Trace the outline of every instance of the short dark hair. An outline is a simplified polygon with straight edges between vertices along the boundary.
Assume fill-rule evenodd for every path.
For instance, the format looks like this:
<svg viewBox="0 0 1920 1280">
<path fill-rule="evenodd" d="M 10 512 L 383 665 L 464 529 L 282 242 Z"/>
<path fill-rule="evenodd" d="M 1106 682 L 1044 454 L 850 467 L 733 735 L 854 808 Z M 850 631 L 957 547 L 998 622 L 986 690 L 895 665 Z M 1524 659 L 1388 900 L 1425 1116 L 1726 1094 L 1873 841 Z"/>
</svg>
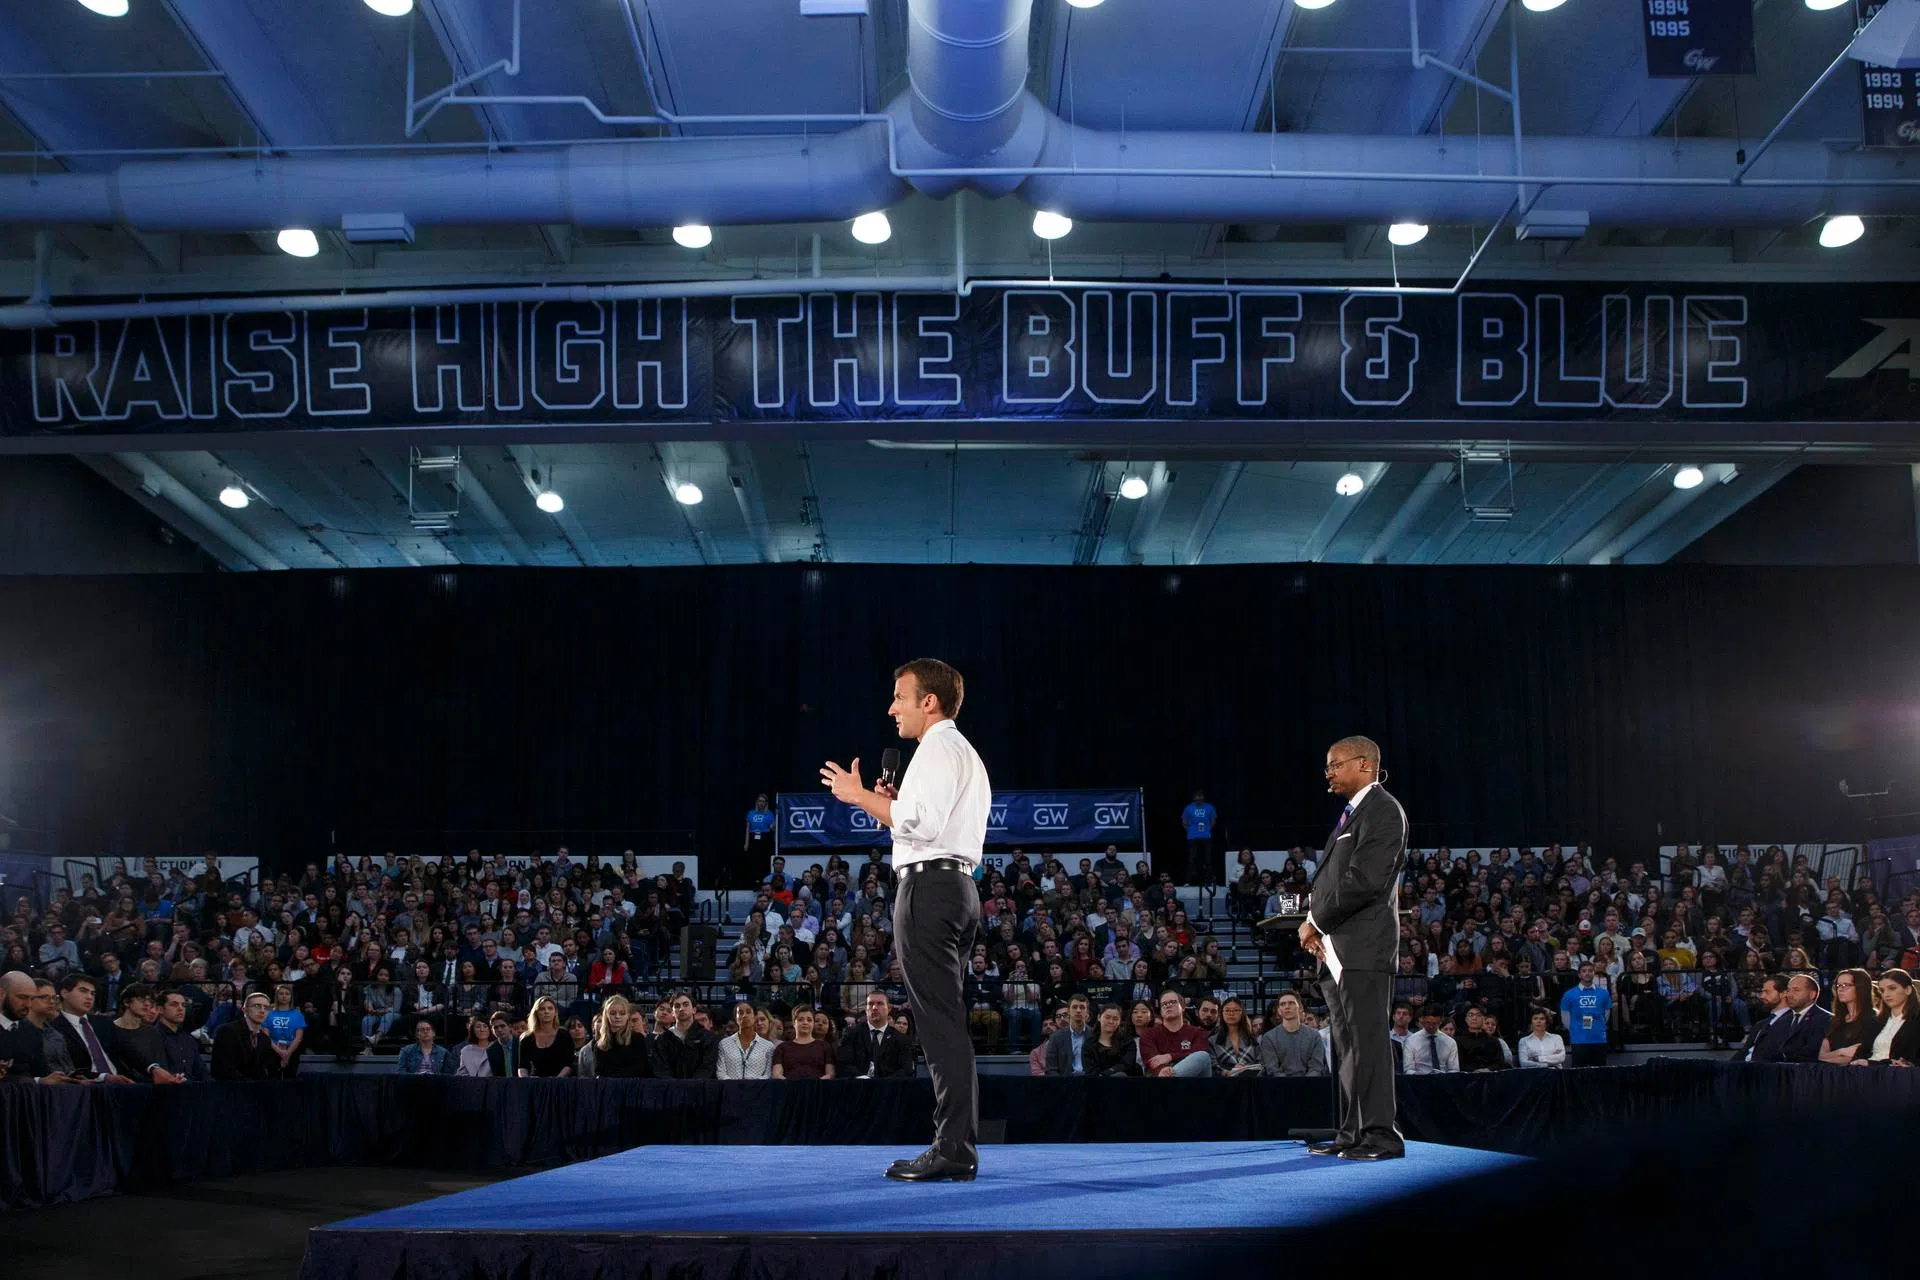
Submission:
<svg viewBox="0 0 1920 1280">
<path fill-rule="evenodd" d="M 951 665 L 938 659 L 922 658 L 900 665 L 894 672 L 894 678 L 911 675 L 915 680 L 921 694 L 934 696 L 943 715 L 957 717 L 964 699 L 964 678 Z"/>
<path fill-rule="evenodd" d="M 62 995 L 82 985 L 93 988 L 97 985 L 91 976 L 82 972 L 70 972 L 62 980 L 58 989 Z"/>
<path fill-rule="evenodd" d="M 136 983 L 123 988 L 120 994 L 120 1001 L 123 1006 L 130 1002 L 137 1000 L 146 1000 L 153 1001 L 158 999 L 159 995 L 155 988 L 146 984 Z"/>
</svg>

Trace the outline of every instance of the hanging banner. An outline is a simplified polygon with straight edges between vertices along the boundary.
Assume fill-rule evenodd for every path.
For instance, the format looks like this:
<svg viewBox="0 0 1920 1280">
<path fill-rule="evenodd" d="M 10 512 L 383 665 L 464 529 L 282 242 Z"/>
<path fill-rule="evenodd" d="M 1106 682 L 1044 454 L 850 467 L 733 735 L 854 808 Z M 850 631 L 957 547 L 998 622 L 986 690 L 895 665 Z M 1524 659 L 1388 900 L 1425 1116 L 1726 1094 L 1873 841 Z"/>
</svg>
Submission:
<svg viewBox="0 0 1920 1280">
<path fill-rule="evenodd" d="M 435 308 L 103 321 L 0 334 L 0 436 L 33 437 L 452 426 L 513 431 L 532 427 L 887 422 L 890 436 L 952 438 L 952 426 L 1014 421 L 1466 422 L 1509 426 L 1606 421 L 1633 424 L 1775 421 L 1910 424 L 1920 417 L 1915 347 L 1920 306 L 1910 285 L 1532 285 L 1482 281 L 1453 296 L 1047 287 L 944 293 L 799 294 L 712 299 L 459 305 Z"/>
<path fill-rule="evenodd" d="M 986 845 L 990 847 L 1112 844 L 1136 850 L 1143 842 L 1142 793 L 1137 790 L 1055 790 L 1047 791 L 996 791 L 991 798 Z M 842 803 L 823 792 L 778 794 L 778 846 L 781 850 L 890 847 L 890 832 L 863 811 Z"/>
<path fill-rule="evenodd" d="M 1641 0 L 1647 76 L 1654 78 L 1687 78 L 1710 75 L 1755 75 L 1756 65 L 1751 0 Z"/>
<path fill-rule="evenodd" d="M 1862 98 L 1863 144 L 1870 147 L 1904 147 L 1920 145 L 1920 70 L 1908 70 L 1862 62 L 1858 66 Z M 1884 6 L 1885 0 L 1854 0 L 1857 22 L 1863 27 Z"/>
</svg>

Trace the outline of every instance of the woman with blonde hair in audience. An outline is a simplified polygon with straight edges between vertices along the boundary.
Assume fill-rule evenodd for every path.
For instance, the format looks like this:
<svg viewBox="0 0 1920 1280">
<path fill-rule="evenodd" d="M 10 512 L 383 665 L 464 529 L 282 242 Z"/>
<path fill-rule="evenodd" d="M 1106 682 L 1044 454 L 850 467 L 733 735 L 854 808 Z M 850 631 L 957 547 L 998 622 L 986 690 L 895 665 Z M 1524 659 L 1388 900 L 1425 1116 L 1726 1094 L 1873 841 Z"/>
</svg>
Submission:
<svg viewBox="0 0 1920 1280">
<path fill-rule="evenodd" d="M 1819 1062 L 1847 1064 L 1872 1051 L 1871 1039 L 1878 1031 L 1883 1012 L 1878 991 L 1865 969 L 1847 968 L 1836 975 L 1832 987 L 1832 1014 L 1828 1032 L 1819 1050 Z"/>
<path fill-rule="evenodd" d="M 574 1075 L 574 1047 L 562 1024 L 558 1007 L 551 997 L 542 996 L 534 1001 L 529 1016 L 528 1031 L 520 1038 L 517 1056 L 519 1076 L 548 1078 Z"/>
<path fill-rule="evenodd" d="M 1920 1005 L 1916 1005 L 1912 976 L 1903 969 L 1894 968 L 1883 971 L 1877 984 L 1882 1013 L 1864 1047 L 1850 1065 L 1874 1064 L 1909 1067 L 1920 1058 Z"/>
<path fill-rule="evenodd" d="M 1592 960 L 1597 973 L 1602 974 L 1611 981 L 1619 978 L 1625 971 L 1625 963 L 1618 953 L 1616 943 L 1611 936 L 1602 935 L 1595 940 Z"/>
<path fill-rule="evenodd" d="M 646 1036 L 643 1021 L 626 997 L 616 994 L 606 999 L 596 1020 L 596 1032 L 592 1047 L 595 1076 L 602 1078 L 648 1078 L 654 1075 L 650 1045 Z"/>
</svg>

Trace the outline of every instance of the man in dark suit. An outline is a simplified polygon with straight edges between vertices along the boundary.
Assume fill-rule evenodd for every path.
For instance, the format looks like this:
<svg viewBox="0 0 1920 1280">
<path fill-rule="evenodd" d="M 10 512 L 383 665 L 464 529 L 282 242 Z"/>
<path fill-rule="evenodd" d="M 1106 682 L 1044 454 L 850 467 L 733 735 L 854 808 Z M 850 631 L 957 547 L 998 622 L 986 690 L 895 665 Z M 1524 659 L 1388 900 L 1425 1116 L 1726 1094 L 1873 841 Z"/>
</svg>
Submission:
<svg viewBox="0 0 1920 1280">
<path fill-rule="evenodd" d="M 1325 982 L 1338 1084 L 1338 1131 L 1333 1141 L 1309 1145 L 1309 1152 L 1361 1161 L 1403 1157 L 1405 1142 L 1395 1126 L 1394 1061 L 1389 1018 L 1392 979 L 1397 966 L 1399 931 L 1398 890 L 1406 857 L 1408 821 L 1398 801 L 1381 786 L 1380 749 L 1372 739 L 1352 735 L 1329 747 L 1324 772 L 1330 792 L 1347 798 L 1347 805 L 1327 845 L 1311 889 L 1309 914 L 1298 930 L 1301 945 L 1320 960 L 1331 981 Z"/>
<path fill-rule="evenodd" d="M 110 1021 L 94 1014 L 96 983 L 93 977 L 83 972 L 68 972 L 60 983 L 60 1012 L 52 1026 L 66 1043 L 68 1057 L 78 1070 L 112 1083 L 132 1083 L 134 1079 L 121 1073 L 109 1047 L 116 1038 Z"/>
<path fill-rule="evenodd" d="M 227 1081 L 279 1079 L 283 1065 L 263 1026 L 270 1006 L 265 992 L 256 991 L 248 995 L 243 1006 L 243 1016 L 223 1025 L 215 1037 L 212 1052 L 211 1074 L 215 1080 Z"/>
<path fill-rule="evenodd" d="M 914 1049 L 911 1043 L 892 1026 L 890 999 L 883 991 L 875 990 L 868 994 L 865 1005 L 865 1020 L 844 1032 L 839 1047 L 837 1062 L 839 1079 L 869 1076 L 880 1078 L 912 1078 L 915 1073 Z"/>
<path fill-rule="evenodd" d="M 1749 1027 L 1747 1035 L 1735 1053 L 1734 1062 L 1781 1062 L 1786 1031 L 1785 1022 L 1790 1013 L 1786 1000 L 1787 980 L 1778 975 L 1769 975 L 1763 982 L 1758 996 L 1766 1016 L 1757 1018 Z"/>
<path fill-rule="evenodd" d="M 1787 1062 L 1815 1062 L 1831 1023 L 1831 1013 L 1818 1005 L 1820 990 L 1817 977 L 1804 973 L 1795 973 L 1788 979 L 1785 1000 L 1789 1013 L 1782 1025 L 1784 1029 L 1780 1044 L 1780 1060 Z"/>
<path fill-rule="evenodd" d="M 1090 1022 L 1090 1002 L 1085 994 L 1075 993 L 1068 1001 L 1066 1018 L 1045 1044 L 1044 1060 L 1045 1074 L 1052 1076 L 1086 1075 L 1089 1063 L 1089 1040 L 1098 1037 Z"/>
</svg>

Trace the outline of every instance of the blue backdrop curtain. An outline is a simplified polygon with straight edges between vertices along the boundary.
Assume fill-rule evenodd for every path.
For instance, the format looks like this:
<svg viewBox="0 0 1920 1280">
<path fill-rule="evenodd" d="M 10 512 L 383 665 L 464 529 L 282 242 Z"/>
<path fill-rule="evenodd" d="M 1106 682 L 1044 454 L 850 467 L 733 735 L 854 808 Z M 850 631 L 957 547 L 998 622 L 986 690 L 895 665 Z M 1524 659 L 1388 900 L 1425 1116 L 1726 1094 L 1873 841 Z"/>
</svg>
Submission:
<svg viewBox="0 0 1920 1280">
<path fill-rule="evenodd" d="M 945 656 L 969 679 L 964 723 L 1002 787 L 1144 786 L 1151 844 L 1174 848 L 1177 812 L 1195 786 L 1209 790 L 1230 843 L 1318 842 L 1333 814 L 1318 773 L 1327 742 L 1350 731 L 1377 736 L 1422 844 L 1592 839 L 1603 850 L 1643 852 L 1672 839 L 1824 839 L 1862 834 L 1836 783 L 1910 776 L 1920 750 L 1920 574 L 1913 569 L 1220 567 L 1107 569 L 784 565 L 647 570 L 491 570 L 0 579 L 0 713 L 14 744 L 16 801 L 30 825 L 59 829 L 63 851 L 259 852 L 272 864 L 321 855 L 335 832 L 350 847 L 437 849 L 441 830 L 698 829 L 711 852 L 738 849 L 742 813 L 755 791 L 813 786 L 819 760 L 862 755 L 870 770 L 891 735 L 885 712 L 892 666 L 915 655 Z"/>
</svg>

